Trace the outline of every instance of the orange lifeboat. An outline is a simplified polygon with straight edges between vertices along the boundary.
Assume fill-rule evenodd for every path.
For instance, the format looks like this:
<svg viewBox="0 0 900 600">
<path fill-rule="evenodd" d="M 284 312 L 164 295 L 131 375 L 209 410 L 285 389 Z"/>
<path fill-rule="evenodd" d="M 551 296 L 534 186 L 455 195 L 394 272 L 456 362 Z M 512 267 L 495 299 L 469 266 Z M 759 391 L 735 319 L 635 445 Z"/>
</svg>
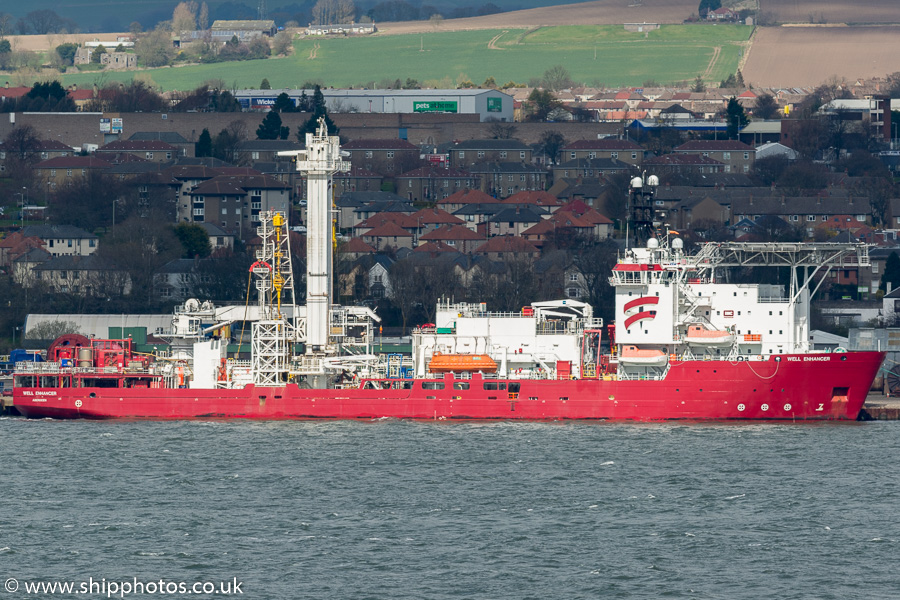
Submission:
<svg viewBox="0 0 900 600">
<path fill-rule="evenodd" d="M 488 372 L 496 372 L 497 366 L 495 361 L 485 354 L 444 354 L 436 352 L 429 364 L 429 371 L 433 373 L 462 372 L 473 372 L 477 371 Z"/>
<path fill-rule="evenodd" d="M 620 363 L 637 365 L 652 366 L 660 366 L 665 365 L 668 360 L 668 356 L 663 351 L 654 349 L 641 349 L 634 345 L 623 345 L 620 350 L 618 360 Z"/>
</svg>

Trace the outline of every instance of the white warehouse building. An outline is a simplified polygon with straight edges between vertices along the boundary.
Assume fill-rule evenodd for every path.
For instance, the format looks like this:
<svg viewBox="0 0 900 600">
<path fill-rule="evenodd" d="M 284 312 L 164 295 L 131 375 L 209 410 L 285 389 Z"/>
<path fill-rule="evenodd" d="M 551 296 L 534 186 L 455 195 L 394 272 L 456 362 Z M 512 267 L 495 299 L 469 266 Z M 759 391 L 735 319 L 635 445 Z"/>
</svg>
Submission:
<svg viewBox="0 0 900 600">
<path fill-rule="evenodd" d="M 439 113 L 478 114 L 481 121 L 513 122 L 513 96 L 491 89 L 426 89 L 404 90 L 322 89 L 328 110 L 332 112 L 385 113 Z M 234 95 L 245 110 L 266 110 L 274 104 L 275 98 L 282 93 L 287 93 L 296 105 L 304 91 L 311 99 L 314 90 L 275 89 L 271 90 L 239 90 Z"/>
</svg>

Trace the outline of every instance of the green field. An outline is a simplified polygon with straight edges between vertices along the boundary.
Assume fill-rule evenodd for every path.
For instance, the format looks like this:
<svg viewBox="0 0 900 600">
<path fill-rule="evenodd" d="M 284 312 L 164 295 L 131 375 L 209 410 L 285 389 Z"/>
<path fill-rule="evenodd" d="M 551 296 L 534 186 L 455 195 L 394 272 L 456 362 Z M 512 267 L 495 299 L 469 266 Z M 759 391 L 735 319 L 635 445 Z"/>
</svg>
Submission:
<svg viewBox="0 0 900 600">
<path fill-rule="evenodd" d="M 295 42 L 295 53 L 287 58 L 147 70 L 139 73 L 164 89 L 193 89 L 206 79 L 222 79 L 229 87 L 254 88 L 265 76 L 273 88 L 296 88 L 306 81 L 317 80 L 328 86 L 341 87 L 370 85 L 379 81 L 412 78 L 435 87 L 455 87 L 458 81 L 467 80 L 479 84 L 491 75 L 499 85 L 510 80 L 524 84 L 556 65 L 564 65 L 575 81 L 590 85 L 639 85 L 651 79 L 662 84 L 693 80 L 699 74 L 709 82 L 717 83 L 736 71 L 743 43 L 749 38 L 752 28 L 738 25 L 694 26 L 672 25 L 644 34 L 626 32 L 621 26 L 583 26 L 547 27 L 530 30 L 487 30 L 353 38 L 305 39 Z M 97 72 L 64 76 L 64 84 L 90 85 L 98 80 Z M 105 81 L 130 80 L 135 73 L 104 72 Z"/>
</svg>

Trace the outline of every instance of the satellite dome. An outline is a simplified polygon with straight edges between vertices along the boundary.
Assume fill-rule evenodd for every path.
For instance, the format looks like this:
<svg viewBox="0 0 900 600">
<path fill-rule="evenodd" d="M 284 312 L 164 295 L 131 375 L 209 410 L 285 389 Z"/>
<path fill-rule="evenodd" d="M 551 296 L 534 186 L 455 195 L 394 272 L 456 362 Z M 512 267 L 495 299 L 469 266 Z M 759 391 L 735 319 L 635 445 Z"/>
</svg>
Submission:
<svg viewBox="0 0 900 600">
<path fill-rule="evenodd" d="M 650 238 L 647 242 L 647 248 L 653 250 L 653 249 L 657 249 L 659 246 L 659 241 L 655 238 Z"/>
</svg>

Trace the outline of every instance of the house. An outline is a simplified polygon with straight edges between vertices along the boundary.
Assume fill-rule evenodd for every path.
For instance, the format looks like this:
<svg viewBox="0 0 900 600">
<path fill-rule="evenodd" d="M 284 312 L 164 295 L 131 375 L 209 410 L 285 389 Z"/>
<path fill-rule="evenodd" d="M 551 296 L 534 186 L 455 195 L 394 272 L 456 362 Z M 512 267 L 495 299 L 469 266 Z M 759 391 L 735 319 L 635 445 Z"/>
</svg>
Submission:
<svg viewBox="0 0 900 600">
<path fill-rule="evenodd" d="M 418 236 L 447 225 L 464 225 L 465 221 L 459 217 L 455 216 L 440 208 L 424 208 L 410 215 L 409 218 L 417 223 L 416 231 Z"/>
<path fill-rule="evenodd" d="M 546 191 L 520 191 L 503 200 L 502 204 L 511 204 L 534 205 L 551 212 L 555 211 L 565 204 L 560 199 Z"/>
<path fill-rule="evenodd" d="M 332 181 L 332 187 L 335 197 L 340 198 L 346 194 L 352 192 L 379 192 L 382 187 L 383 177 L 377 173 L 356 165 L 352 165 L 349 171 L 334 173 Z M 305 188 L 302 193 L 305 194 Z"/>
<path fill-rule="evenodd" d="M 12 279 L 15 283 L 26 288 L 34 287 L 39 279 L 39 277 L 34 270 L 37 266 L 44 264 L 53 257 L 43 248 L 36 247 L 29 249 L 25 252 L 13 258 L 9 266 Z"/>
<path fill-rule="evenodd" d="M 410 205 L 406 205 L 403 198 L 391 192 L 378 191 L 376 187 L 376 190 L 359 190 L 345 191 L 336 197 L 335 206 L 338 210 L 337 217 L 339 230 L 355 227 L 364 220 L 380 212 L 385 208 L 392 211 L 398 206 L 406 206 L 403 212 L 413 213 L 415 209 Z"/>
<path fill-rule="evenodd" d="M 210 33 L 213 41 L 223 44 L 235 37 L 241 42 L 248 42 L 255 38 L 264 36 L 271 37 L 275 35 L 277 30 L 274 20 L 215 20 L 210 28 Z"/>
<path fill-rule="evenodd" d="M 552 166 L 553 177 L 554 181 L 560 178 L 592 178 L 624 172 L 631 172 L 635 169 L 634 165 L 617 159 L 607 158 L 580 158 L 578 159 L 568 160 Z"/>
<path fill-rule="evenodd" d="M 386 177 L 390 177 L 413 170 L 422 165 L 419 147 L 404 139 L 362 139 L 352 140 L 342 145 L 341 150 L 349 153 L 348 159 L 353 165 Z"/>
<path fill-rule="evenodd" d="M 509 235 L 518 236 L 525 230 L 544 219 L 550 212 L 533 205 L 517 205 L 507 207 L 495 214 L 487 220 L 489 229 L 488 236 L 505 236 Z"/>
<path fill-rule="evenodd" d="M 609 138 L 593 140 L 577 140 L 566 145 L 560 152 L 559 161 L 565 161 L 583 159 L 594 159 L 599 158 L 616 159 L 639 168 L 644 160 L 644 148 L 632 140 Z"/>
<path fill-rule="evenodd" d="M 748 173 L 752 170 L 755 159 L 755 153 L 754 148 L 742 142 L 733 140 L 691 140 L 673 149 L 674 153 L 686 155 L 696 155 L 717 160 L 725 165 L 724 172 Z"/>
<path fill-rule="evenodd" d="M 16 231 L 5 236 L 0 242 L 0 266 L 5 268 L 10 266 L 13 260 L 35 248 L 43 248 L 45 242 L 36 236 L 30 237 L 26 237 L 20 232 Z"/>
<path fill-rule="evenodd" d="M 707 11 L 705 18 L 710 21 L 717 21 L 721 22 L 726 21 L 733 21 L 737 20 L 737 14 L 732 9 L 725 7 L 721 7 L 717 9 Z"/>
<path fill-rule="evenodd" d="M 145 160 L 157 162 L 167 162 L 181 155 L 180 149 L 161 140 L 143 139 L 130 140 L 117 140 L 106 144 L 95 150 L 95 157 L 113 162 L 112 157 L 122 154 L 130 154 Z"/>
<path fill-rule="evenodd" d="M 210 222 L 218 225 L 228 233 L 243 235 L 244 230 L 254 231 L 260 224 L 259 213 L 273 209 L 290 215 L 290 186 L 264 175 L 218 175 L 194 186 L 187 194 L 187 198 L 181 198 L 177 208 L 177 222 Z"/>
<path fill-rule="evenodd" d="M 362 221 L 353 228 L 355 236 L 365 236 L 369 231 L 379 228 L 388 223 L 394 224 L 405 230 L 413 236 L 417 235 L 419 223 L 408 214 L 404 212 L 396 212 L 387 211 L 377 213 Z"/>
<path fill-rule="evenodd" d="M 98 240 L 96 236 L 81 229 L 70 225 L 35 225 L 25 227 L 21 232 L 25 238 L 39 238 L 43 243 L 44 249 L 54 257 L 61 256 L 87 256 L 92 254 L 97 250 Z"/>
<path fill-rule="evenodd" d="M 34 174 L 43 189 L 53 190 L 79 178 L 83 178 L 91 172 L 101 172 L 111 167 L 113 163 L 91 156 L 61 156 L 39 162 L 34 168 Z"/>
<path fill-rule="evenodd" d="M 520 237 L 509 235 L 504 235 L 492 238 L 478 247 L 475 252 L 496 260 L 524 259 L 533 260 L 537 258 L 540 253 L 537 247 Z"/>
<path fill-rule="evenodd" d="M 352 237 L 345 243 L 339 246 L 338 251 L 342 254 L 349 256 L 355 260 L 362 256 L 375 253 L 375 248 L 367 244 L 357 237 Z"/>
<path fill-rule="evenodd" d="M 212 252 L 223 249 L 233 250 L 235 236 L 212 222 L 203 222 L 197 223 L 205 230 L 208 235 Z"/>
<path fill-rule="evenodd" d="M 17 160 L 46 160 L 59 157 L 67 157 L 77 153 L 73 148 L 57 140 L 39 140 L 37 143 L 26 148 L 18 148 L 6 142 L 0 142 L 0 174 L 7 173 L 7 162 Z"/>
<path fill-rule="evenodd" d="M 458 225 L 445 225 L 420 236 L 419 241 L 428 244 L 434 244 L 445 245 L 463 253 L 471 253 L 485 241 L 485 237 L 469 228 Z"/>
<path fill-rule="evenodd" d="M 667 154 L 646 159 L 644 166 L 649 172 L 659 175 L 667 173 L 692 174 L 706 174 L 725 172 L 726 165 L 716 159 L 698 154 Z"/>
<path fill-rule="evenodd" d="M 232 159 L 235 165 L 249 165 L 254 166 L 258 161 L 271 162 L 282 161 L 289 164 L 289 157 L 280 157 L 278 153 L 284 151 L 298 151 L 303 149 L 303 145 L 296 141 L 290 140 L 261 140 L 257 139 L 242 141 L 236 144 L 233 151 Z"/>
<path fill-rule="evenodd" d="M 454 193 L 447 197 L 437 201 L 437 206 L 451 213 L 455 212 L 466 206 L 478 204 L 492 204 L 497 202 L 496 199 L 479 189 L 470 189 L 466 188 Z"/>
<path fill-rule="evenodd" d="M 471 173 L 455 168 L 445 168 L 433 166 L 424 166 L 399 175 L 395 179 L 397 194 L 407 197 L 411 202 L 429 202 L 434 203 L 464 189 L 476 189 L 479 184 L 479 179 Z"/>
<path fill-rule="evenodd" d="M 40 282 L 56 292 L 84 296 L 104 295 L 111 293 L 127 295 L 131 289 L 130 279 L 126 273 L 118 270 L 100 259 L 97 255 L 76 255 L 71 254 L 56 256 L 45 262 L 35 265 L 32 269 L 35 283 Z"/>
<path fill-rule="evenodd" d="M 796 160 L 800 157 L 798 152 L 782 144 L 775 142 L 768 142 L 756 147 L 756 161 L 767 158 L 778 157 L 791 161 Z"/>
<path fill-rule="evenodd" d="M 137 67 L 137 54 L 121 51 L 113 51 L 104 53 L 100 55 L 100 64 L 111 70 L 126 69 L 132 69 Z"/>
<path fill-rule="evenodd" d="M 546 172 L 543 168 L 522 162 L 486 162 L 469 166 L 469 172 L 480 179 L 479 187 L 482 191 L 496 198 L 506 198 L 520 191 L 528 191 L 543 190 L 545 186 Z"/>
<path fill-rule="evenodd" d="M 451 167 L 465 169 L 488 162 L 504 163 L 509 162 L 518 162 L 531 163 L 533 150 L 530 146 L 516 139 L 482 139 L 457 142 L 448 149 Z"/>
<path fill-rule="evenodd" d="M 411 249 L 413 246 L 413 233 L 392 222 L 388 222 L 380 226 L 371 229 L 361 236 L 363 241 L 377 250 L 388 248 L 407 248 Z"/>
</svg>

